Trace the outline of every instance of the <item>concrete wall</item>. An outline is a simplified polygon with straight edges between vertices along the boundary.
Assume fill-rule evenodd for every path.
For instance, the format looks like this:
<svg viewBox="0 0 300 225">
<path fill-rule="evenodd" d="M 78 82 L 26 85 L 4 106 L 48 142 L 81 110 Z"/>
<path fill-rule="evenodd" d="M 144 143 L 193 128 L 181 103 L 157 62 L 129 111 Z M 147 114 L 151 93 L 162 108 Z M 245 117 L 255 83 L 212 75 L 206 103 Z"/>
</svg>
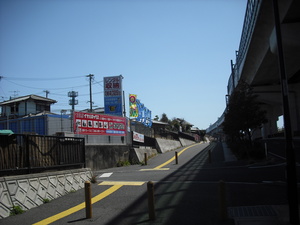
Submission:
<svg viewBox="0 0 300 225">
<path fill-rule="evenodd" d="M 156 138 L 157 145 L 156 147 L 158 152 L 160 153 L 164 153 L 168 151 L 169 151 L 182 147 L 181 143 L 179 142 L 181 141 L 174 140 L 164 139 Z"/>
<path fill-rule="evenodd" d="M 0 177 L 0 219 L 3 218 L 8 217 L 13 206 L 20 206 L 24 210 L 28 210 L 39 205 L 44 204 L 43 200 L 47 199 L 51 200 L 62 196 L 71 192 L 79 189 L 84 188 L 84 182 L 88 180 L 92 177 L 91 169 L 78 169 L 76 170 L 70 170 L 54 172 L 44 173 L 25 175 L 4 177 Z"/>
<path fill-rule="evenodd" d="M 133 148 L 129 145 L 98 145 L 90 144 L 86 145 L 86 167 L 91 169 L 93 171 L 102 170 L 100 169 L 110 168 L 118 166 L 118 163 L 121 162 L 140 163 L 144 161 L 144 153 L 147 153 L 148 157 L 152 157 L 159 153 L 164 153 L 185 146 L 190 145 L 196 143 L 186 139 L 180 139 L 180 141 L 176 140 L 172 140 L 156 138 L 156 148 L 144 147 L 137 148 Z"/>
<path fill-rule="evenodd" d="M 126 145 L 86 145 L 85 153 L 86 161 L 86 167 L 89 168 L 94 171 L 97 170 L 114 167 L 118 166 L 118 162 L 123 162 L 130 161 L 130 146 Z"/>
<path fill-rule="evenodd" d="M 147 157 L 148 159 L 153 157 L 157 155 L 158 153 L 156 149 L 144 147 L 139 147 L 141 148 L 135 148 L 131 149 L 130 160 L 133 162 L 137 163 L 144 162 L 145 160 L 145 153 L 147 153 Z"/>
<path fill-rule="evenodd" d="M 182 146 L 186 146 L 190 145 L 195 144 L 195 141 L 192 141 L 187 139 L 179 138 L 179 140 Z"/>
</svg>

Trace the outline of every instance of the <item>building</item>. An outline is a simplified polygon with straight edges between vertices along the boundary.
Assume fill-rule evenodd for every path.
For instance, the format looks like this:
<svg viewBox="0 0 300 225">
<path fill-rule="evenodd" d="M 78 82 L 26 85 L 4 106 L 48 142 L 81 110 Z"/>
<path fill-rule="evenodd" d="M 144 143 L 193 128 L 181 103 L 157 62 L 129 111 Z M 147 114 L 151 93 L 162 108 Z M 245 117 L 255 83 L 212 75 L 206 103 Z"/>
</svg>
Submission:
<svg viewBox="0 0 300 225">
<path fill-rule="evenodd" d="M 7 101 L 1 102 L 0 105 L 2 109 L 1 112 L 1 118 L 8 118 L 10 119 L 23 117 L 29 115 L 35 115 L 39 113 L 46 112 L 51 112 L 51 108 L 50 110 L 51 105 L 57 102 L 56 100 L 51 99 L 40 96 L 34 95 L 26 95 L 28 96 L 24 96 L 11 99 Z"/>
<path fill-rule="evenodd" d="M 11 130 L 15 133 L 32 133 L 42 135 L 52 135 L 58 132 L 69 131 L 71 130 L 70 123 L 70 115 L 58 115 L 51 113 L 51 105 L 58 101 L 40 96 L 34 95 L 28 95 L 20 97 L 11 99 L 0 103 L 1 108 L 0 125 L 0 130 L 6 129 Z"/>
</svg>

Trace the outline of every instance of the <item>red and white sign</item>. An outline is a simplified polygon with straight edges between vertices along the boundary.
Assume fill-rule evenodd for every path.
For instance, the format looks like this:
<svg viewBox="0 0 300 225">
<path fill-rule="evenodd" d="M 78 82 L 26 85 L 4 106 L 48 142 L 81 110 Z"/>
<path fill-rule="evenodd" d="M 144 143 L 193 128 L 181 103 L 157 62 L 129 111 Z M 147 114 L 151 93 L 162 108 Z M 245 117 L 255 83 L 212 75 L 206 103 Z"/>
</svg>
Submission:
<svg viewBox="0 0 300 225">
<path fill-rule="evenodd" d="M 133 141 L 144 143 L 144 135 L 136 132 L 134 130 L 133 132 Z"/>
<path fill-rule="evenodd" d="M 125 136 L 126 134 L 126 118 L 122 117 L 113 116 L 100 114 L 96 114 L 81 112 L 74 112 L 73 118 L 74 124 L 74 133 L 81 134 L 100 135 L 121 136 Z"/>
</svg>

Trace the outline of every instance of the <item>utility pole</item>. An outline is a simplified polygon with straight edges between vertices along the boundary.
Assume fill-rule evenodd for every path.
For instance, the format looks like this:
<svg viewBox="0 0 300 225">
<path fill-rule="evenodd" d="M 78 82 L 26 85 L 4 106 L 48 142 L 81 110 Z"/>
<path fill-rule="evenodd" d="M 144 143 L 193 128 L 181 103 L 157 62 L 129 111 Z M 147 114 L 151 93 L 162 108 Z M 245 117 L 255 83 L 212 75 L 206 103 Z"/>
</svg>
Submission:
<svg viewBox="0 0 300 225">
<path fill-rule="evenodd" d="M 273 0 L 273 5 L 275 25 L 276 38 L 277 44 L 277 48 L 279 67 L 281 85 L 282 93 L 283 109 L 284 125 L 285 131 L 286 153 L 286 165 L 287 187 L 287 191 L 289 207 L 289 214 L 290 224 L 299 224 L 299 210 L 298 201 L 297 178 L 297 174 L 295 156 L 295 152 L 293 144 L 293 138 L 291 122 L 290 114 L 289 101 L 289 95 L 288 84 L 285 66 L 283 51 L 281 31 L 279 11 L 278 4 L 278 0 Z"/>
<path fill-rule="evenodd" d="M 12 98 L 11 96 L 10 99 L 16 98 L 18 96 L 18 92 L 20 91 L 10 91 L 14 93 Z"/>
<path fill-rule="evenodd" d="M 73 124 L 73 114 L 75 109 L 75 105 L 79 104 L 78 103 L 78 100 L 74 99 L 78 96 L 78 92 L 73 91 L 69 91 L 71 92 L 68 92 L 68 97 L 72 98 L 69 101 L 69 105 L 73 106 L 72 107 L 71 114 L 71 131 L 72 133 L 74 129 Z"/>
<path fill-rule="evenodd" d="M 50 91 L 46 90 L 43 91 L 46 93 L 46 98 L 48 98 L 48 93 L 49 95 Z"/>
<path fill-rule="evenodd" d="M 92 82 L 94 75 L 92 74 L 90 74 L 85 77 L 89 77 L 89 82 L 90 96 L 90 102 L 89 100 L 90 104 L 90 112 L 92 112 L 92 104 L 93 106 L 92 97 Z"/>
</svg>

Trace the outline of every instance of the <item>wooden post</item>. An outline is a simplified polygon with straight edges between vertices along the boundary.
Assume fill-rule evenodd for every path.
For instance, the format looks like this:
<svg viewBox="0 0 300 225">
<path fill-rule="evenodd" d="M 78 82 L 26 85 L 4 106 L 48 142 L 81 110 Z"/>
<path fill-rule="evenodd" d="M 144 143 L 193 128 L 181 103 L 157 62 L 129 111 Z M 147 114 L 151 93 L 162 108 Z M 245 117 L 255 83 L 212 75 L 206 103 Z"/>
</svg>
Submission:
<svg viewBox="0 0 300 225">
<path fill-rule="evenodd" d="M 224 181 L 220 180 L 219 185 L 219 208 L 220 218 L 222 221 L 226 221 L 228 218 L 227 210 L 226 193 L 226 185 Z"/>
<path fill-rule="evenodd" d="M 91 195 L 91 183 L 89 181 L 85 181 L 85 201 L 86 213 L 86 217 L 87 219 L 92 218 L 92 212 Z"/>
<path fill-rule="evenodd" d="M 149 219 L 151 220 L 155 220 L 156 217 L 155 212 L 154 195 L 154 183 L 151 181 L 150 180 L 147 184 L 148 200 Z"/>
<path fill-rule="evenodd" d="M 147 165 L 147 153 L 144 153 L 144 157 L 145 165 Z"/>
<path fill-rule="evenodd" d="M 208 150 L 208 157 L 209 163 L 212 163 L 211 150 Z"/>
</svg>

